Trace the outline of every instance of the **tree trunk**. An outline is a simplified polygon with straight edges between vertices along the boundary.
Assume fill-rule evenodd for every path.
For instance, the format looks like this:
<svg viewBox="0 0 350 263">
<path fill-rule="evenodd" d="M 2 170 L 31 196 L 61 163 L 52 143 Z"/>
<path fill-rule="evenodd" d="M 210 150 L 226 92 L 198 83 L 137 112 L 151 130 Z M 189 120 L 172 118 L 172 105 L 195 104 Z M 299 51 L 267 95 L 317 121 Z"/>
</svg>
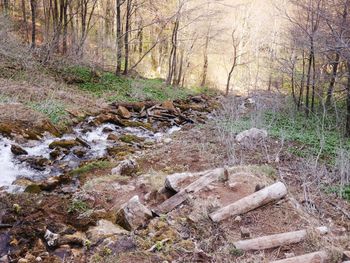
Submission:
<svg viewBox="0 0 350 263">
<path fill-rule="evenodd" d="M 208 29 L 204 50 L 204 59 L 203 70 L 201 83 L 201 87 L 203 87 L 207 84 L 206 83 L 208 68 L 208 53 L 209 39 L 210 29 Z"/>
<path fill-rule="evenodd" d="M 177 39 L 179 24 L 180 15 L 178 14 L 173 28 L 172 37 L 172 45 L 170 55 L 169 57 L 168 74 L 166 83 L 169 85 L 172 84 L 173 79 L 175 74 L 176 67 L 177 51 Z"/>
<path fill-rule="evenodd" d="M 127 0 L 126 20 L 125 31 L 124 42 L 125 56 L 124 61 L 125 59 L 123 75 L 127 75 L 128 73 L 129 53 L 129 39 L 131 23 L 131 16 L 132 0 Z"/>
<path fill-rule="evenodd" d="M 36 0 L 30 0 L 31 9 L 32 25 L 32 29 L 31 48 L 35 48 L 36 44 L 36 4 L 37 6 Z"/>
<path fill-rule="evenodd" d="M 315 94 L 316 90 L 315 92 L 316 80 L 316 73 L 315 58 L 315 54 L 313 51 L 312 62 L 312 70 L 313 74 L 312 83 L 312 91 L 311 108 L 311 112 L 314 112 L 315 104 Z"/>
<path fill-rule="evenodd" d="M 66 54 L 67 52 L 67 42 L 68 24 L 68 5 L 69 0 L 64 0 L 63 13 L 63 41 L 62 46 L 63 46 L 62 50 L 63 54 Z"/>
<path fill-rule="evenodd" d="M 26 1 L 24 0 L 22 0 L 21 3 L 22 11 L 23 23 L 25 27 L 26 36 L 25 37 L 26 41 L 29 42 L 29 31 L 27 21 L 26 5 Z"/>
<path fill-rule="evenodd" d="M 347 106 L 346 123 L 346 134 L 345 132 L 346 137 L 350 138 L 350 61 L 348 61 L 347 64 L 348 73 L 347 88 Z"/>
<path fill-rule="evenodd" d="M 336 54 L 336 56 L 334 61 L 332 64 L 332 74 L 331 79 L 328 90 L 327 91 L 326 106 L 329 107 L 331 106 L 331 104 L 333 93 L 334 88 L 337 74 L 338 67 L 340 60 L 340 55 L 338 51 Z"/>
<path fill-rule="evenodd" d="M 300 86 L 300 89 L 298 101 L 298 109 L 300 109 L 302 101 L 303 101 L 304 86 L 305 74 L 305 51 L 303 51 L 302 58 L 302 74 Z"/>
<path fill-rule="evenodd" d="M 309 104 L 310 89 L 311 75 L 312 64 L 313 52 L 312 47 L 309 55 L 308 64 L 307 78 L 306 89 L 305 106 L 305 110 L 306 116 L 309 116 L 310 109 Z"/>
<path fill-rule="evenodd" d="M 116 0 L 116 37 L 117 55 L 117 62 L 115 74 L 118 75 L 122 74 L 121 73 L 122 47 L 122 35 L 121 37 L 122 31 L 121 10 L 121 4 L 122 6 L 121 0 Z"/>
</svg>

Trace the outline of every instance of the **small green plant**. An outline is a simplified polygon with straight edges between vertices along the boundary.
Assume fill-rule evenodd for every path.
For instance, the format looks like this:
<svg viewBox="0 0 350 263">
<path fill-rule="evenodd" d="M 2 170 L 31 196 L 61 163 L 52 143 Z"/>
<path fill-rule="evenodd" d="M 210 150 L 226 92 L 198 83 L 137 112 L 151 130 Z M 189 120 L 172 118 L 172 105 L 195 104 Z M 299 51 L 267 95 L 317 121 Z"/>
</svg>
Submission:
<svg viewBox="0 0 350 263">
<path fill-rule="evenodd" d="M 16 214 L 19 214 L 22 208 L 21 207 L 19 204 L 13 204 L 13 209 Z"/>
<path fill-rule="evenodd" d="M 70 172 L 70 175 L 75 176 L 88 173 L 99 169 L 105 169 L 110 168 L 114 165 L 111 162 L 107 161 L 94 161 L 85 164 L 75 169 Z"/>
<path fill-rule="evenodd" d="M 84 241 L 84 245 L 88 251 L 90 249 L 92 244 L 90 240 L 87 239 Z"/>
<path fill-rule="evenodd" d="M 106 256 L 110 256 L 112 254 L 112 250 L 108 247 L 103 247 L 103 248 L 100 253 L 101 256 L 105 257 Z"/>
<path fill-rule="evenodd" d="M 237 247 L 232 247 L 229 249 L 229 253 L 234 256 L 236 257 L 240 257 L 240 256 L 244 255 L 244 251 L 240 249 L 235 248 Z"/>
<path fill-rule="evenodd" d="M 77 212 L 78 213 L 83 213 L 89 210 L 89 207 L 87 203 L 83 201 L 79 200 L 73 200 L 69 206 L 68 209 L 68 213 L 73 213 Z"/>
<path fill-rule="evenodd" d="M 164 245 L 164 243 L 160 241 L 157 241 L 155 245 L 155 250 L 157 251 L 161 251 L 163 249 Z"/>
</svg>

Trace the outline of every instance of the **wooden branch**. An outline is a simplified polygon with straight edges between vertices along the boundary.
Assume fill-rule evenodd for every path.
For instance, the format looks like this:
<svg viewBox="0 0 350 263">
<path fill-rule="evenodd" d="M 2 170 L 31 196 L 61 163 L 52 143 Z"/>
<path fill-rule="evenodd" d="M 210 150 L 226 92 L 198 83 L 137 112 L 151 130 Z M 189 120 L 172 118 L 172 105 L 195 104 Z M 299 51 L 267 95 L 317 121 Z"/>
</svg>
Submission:
<svg viewBox="0 0 350 263">
<path fill-rule="evenodd" d="M 261 250 L 278 247 L 291 244 L 298 243 L 305 240 L 308 235 L 308 230 L 301 230 L 299 231 L 289 232 L 260 237 L 254 239 L 244 240 L 238 241 L 233 244 L 238 249 L 246 251 L 253 250 Z M 320 227 L 315 229 L 319 234 L 323 235 L 328 233 L 328 227 Z"/>
<path fill-rule="evenodd" d="M 271 262 L 272 263 L 317 263 L 326 263 L 329 258 L 328 254 L 324 251 L 319 251 L 317 252 L 311 253 L 295 257 L 279 260 Z"/>
<path fill-rule="evenodd" d="M 278 182 L 274 184 L 261 190 L 243 198 L 235 202 L 212 213 L 208 216 L 215 222 L 218 222 L 232 216 L 243 214 L 247 212 L 255 209 L 272 201 L 280 199 L 287 194 L 287 188 L 282 182 Z"/>
<path fill-rule="evenodd" d="M 155 213 L 159 215 L 168 213 L 169 212 L 185 201 L 188 197 L 190 193 L 195 193 L 199 191 L 206 186 L 224 176 L 226 172 L 228 171 L 223 168 L 217 168 L 208 172 L 200 178 L 195 181 L 173 196 L 165 201 L 156 208 L 154 212 Z"/>
</svg>

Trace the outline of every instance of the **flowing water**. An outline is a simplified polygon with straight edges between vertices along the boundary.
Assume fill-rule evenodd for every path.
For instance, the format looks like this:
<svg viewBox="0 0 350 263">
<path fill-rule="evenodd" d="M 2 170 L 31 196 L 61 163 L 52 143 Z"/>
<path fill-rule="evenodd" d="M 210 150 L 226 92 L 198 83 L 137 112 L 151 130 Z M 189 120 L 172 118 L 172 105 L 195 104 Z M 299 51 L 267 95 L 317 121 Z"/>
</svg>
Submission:
<svg viewBox="0 0 350 263">
<path fill-rule="evenodd" d="M 53 150 L 49 148 L 49 144 L 58 139 L 47 134 L 40 141 L 29 141 L 23 144 L 18 144 L 10 139 L 0 136 L 0 188 L 10 191 L 18 190 L 18 186 L 13 185 L 14 181 L 19 178 L 24 178 L 32 180 L 40 180 L 45 178 L 63 173 L 62 167 L 72 169 L 78 166 L 83 161 L 96 159 L 105 156 L 107 148 L 116 145 L 120 145 L 120 142 L 112 141 L 107 139 L 110 133 L 118 136 L 126 134 L 135 135 L 141 138 L 144 138 L 146 142 L 153 142 L 160 141 L 166 135 L 178 131 L 180 127 L 175 126 L 163 132 L 159 132 L 155 133 L 144 128 L 122 127 L 112 124 L 104 124 L 97 127 L 92 127 L 87 124 L 92 120 L 89 120 L 77 126 L 72 133 L 64 135 L 58 140 L 72 140 L 79 138 L 83 140 L 89 144 L 90 148 L 83 148 L 87 151 L 83 158 L 76 157 L 71 151 L 67 154 L 61 156 L 51 164 L 42 169 L 34 169 L 25 161 L 11 152 L 11 145 L 15 144 L 20 146 L 29 153 L 24 159 L 30 157 L 40 157 L 50 159 L 50 152 Z"/>
</svg>

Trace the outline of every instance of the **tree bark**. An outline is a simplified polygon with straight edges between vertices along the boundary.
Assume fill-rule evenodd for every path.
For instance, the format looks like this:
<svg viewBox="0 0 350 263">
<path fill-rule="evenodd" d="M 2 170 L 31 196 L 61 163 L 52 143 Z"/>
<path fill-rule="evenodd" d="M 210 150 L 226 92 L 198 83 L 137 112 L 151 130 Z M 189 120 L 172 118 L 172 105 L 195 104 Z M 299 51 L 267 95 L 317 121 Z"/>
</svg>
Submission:
<svg viewBox="0 0 350 263">
<path fill-rule="evenodd" d="M 310 96 L 311 73 L 312 65 L 313 53 L 313 49 L 311 46 L 311 49 L 308 60 L 307 80 L 306 87 L 305 107 L 305 109 L 306 116 L 309 116 L 310 108 L 310 104 L 309 106 L 310 100 L 309 98 Z"/>
<path fill-rule="evenodd" d="M 131 24 L 131 18 L 132 0 L 127 0 L 126 20 L 125 30 L 124 43 L 125 54 L 124 61 L 125 59 L 124 65 L 124 69 L 123 74 L 126 75 L 128 74 L 129 54 L 129 39 Z"/>
<path fill-rule="evenodd" d="M 117 76 L 121 74 L 122 54 L 122 28 L 121 13 L 121 9 L 122 1 L 120 0 L 116 0 L 116 37 L 117 55 L 117 62 L 116 69 L 115 73 Z"/>
<path fill-rule="evenodd" d="M 27 21 L 26 3 L 26 2 L 27 1 L 23 0 L 21 1 L 22 15 L 23 19 L 23 23 L 25 27 L 26 36 L 25 37 L 26 41 L 29 42 L 29 31 Z"/>
<path fill-rule="evenodd" d="M 297 243 L 304 241 L 308 236 L 308 230 L 299 230 L 301 231 L 296 231 L 266 236 L 256 238 L 247 240 L 243 240 L 235 242 L 234 245 L 236 248 L 244 251 L 255 250 L 263 250 L 277 247 L 284 246 Z M 327 234 L 328 230 L 327 227 L 321 227 L 314 229 L 317 233 L 322 235 Z"/>
<path fill-rule="evenodd" d="M 334 90 L 337 73 L 338 67 L 340 60 L 340 55 L 338 51 L 336 54 L 336 56 L 334 61 L 332 64 L 332 74 L 330 83 L 327 91 L 326 106 L 329 107 L 331 106 L 331 103 L 333 94 L 333 90 Z"/>
<path fill-rule="evenodd" d="M 170 53 L 169 57 L 168 70 L 168 74 L 166 82 L 168 85 L 172 84 L 173 79 L 175 74 L 176 67 L 177 53 L 177 39 L 179 24 L 180 14 L 178 14 L 173 28 L 172 35 L 172 39 L 171 44 L 172 44 Z"/>
<path fill-rule="evenodd" d="M 348 61 L 347 64 L 348 75 L 347 86 L 347 105 L 346 122 L 346 134 L 345 132 L 346 137 L 350 138 L 350 61 Z"/>
<path fill-rule="evenodd" d="M 36 44 L 36 8 L 37 4 L 36 0 L 30 0 L 31 9 L 32 25 L 32 31 L 31 44 L 31 48 L 35 48 Z"/>
<path fill-rule="evenodd" d="M 271 262 L 272 263 L 317 263 L 324 263 L 328 262 L 329 258 L 329 257 L 326 251 L 320 251 L 312 253 L 311 253 L 295 257 L 279 260 Z"/>
</svg>

